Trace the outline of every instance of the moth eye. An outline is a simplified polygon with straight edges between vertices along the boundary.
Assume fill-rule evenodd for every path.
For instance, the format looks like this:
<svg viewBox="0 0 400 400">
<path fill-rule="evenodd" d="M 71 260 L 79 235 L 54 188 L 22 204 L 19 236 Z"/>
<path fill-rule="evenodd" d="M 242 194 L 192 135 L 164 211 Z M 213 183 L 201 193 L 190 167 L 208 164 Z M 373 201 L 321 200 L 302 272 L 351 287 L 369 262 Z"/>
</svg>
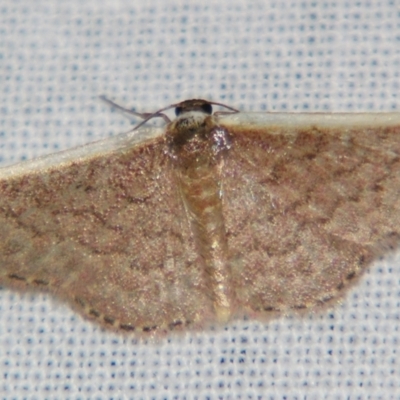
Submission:
<svg viewBox="0 0 400 400">
<path fill-rule="evenodd" d="M 204 103 L 201 107 L 202 111 L 203 111 L 207 114 L 212 114 L 212 105 L 208 103 Z"/>
<path fill-rule="evenodd" d="M 182 111 L 182 107 L 176 107 L 175 110 L 175 115 L 177 116 L 181 115 Z"/>
</svg>

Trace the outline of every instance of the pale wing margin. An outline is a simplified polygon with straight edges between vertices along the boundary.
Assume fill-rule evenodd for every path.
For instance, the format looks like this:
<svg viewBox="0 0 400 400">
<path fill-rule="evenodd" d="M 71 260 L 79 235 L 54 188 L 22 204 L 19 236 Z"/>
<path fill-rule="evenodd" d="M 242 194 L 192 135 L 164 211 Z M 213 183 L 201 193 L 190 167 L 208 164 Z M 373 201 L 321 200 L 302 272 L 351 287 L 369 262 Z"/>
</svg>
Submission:
<svg viewBox="0 0 400 400">
<path fill-rule="evenodd" d="M 224 125 L 232 134 L 232 147 L 225 162 L 223 182 L 224 201 L 223 205 L 234 285 L 239 302 L 247 313 L 263 313 L 284 312 L 295 309 L 299 310 L 328 303 L 343 292 L 373 260 L 398 247 L 400 232 L 400 114 L 307 115 L 276 114 L 262 115 L 230 116 Z"/>
<path fill-rule="evenodd" d="M 228 129 L 239 129 L 246 130 L 250 128 L 261 129 L 264 127 L 278 126 L 286 128 L 302 128 L 315 125 L 322 128 L 335 126 L 338 127 L 348 128 L 355 125 L 361 127 L 394 126 L 400 125 L 400 113 L 288 113 L 274 112 L 262 113 L 256 112 L 250 113 L 235 113 L 218 116 L 219 122 Z"/>
<path fill-rule="evenodd" d="M 145 127 L 137 130 L 121 134 L 74 148 L 42 156 L 36 159 L 24 161 L 14 165 L 0 168 L 0 178 L 6 178 L 36 171 L 41 172 L 45 169 L 50 168 L 60 168 L 73 162 L 82 162 L 86 159 L 89 159 L 98 156 L 102 156 L 113 153 L 138 145 L 150 142 L 164 135 L 164 129 L 154 127 L 150 128 Z"/>
<path fill-rule="evenodd" d="M 108 327 L 129 331 L 155 331 L 184 328 L 200 324 L 199 315 L 206 317 L 212 303 L 205 296 L 204 280 L 198 263 L 184 209 L 178 194 L 165 149 L 164 137 L 158 132 L 144 129 L 137 133 L 125 135 L 3 169 L 0 174 L 0 284 L 19 289 L 32 288 L 51 291 L 72 304 L 81 312 Z"/>
</svg>

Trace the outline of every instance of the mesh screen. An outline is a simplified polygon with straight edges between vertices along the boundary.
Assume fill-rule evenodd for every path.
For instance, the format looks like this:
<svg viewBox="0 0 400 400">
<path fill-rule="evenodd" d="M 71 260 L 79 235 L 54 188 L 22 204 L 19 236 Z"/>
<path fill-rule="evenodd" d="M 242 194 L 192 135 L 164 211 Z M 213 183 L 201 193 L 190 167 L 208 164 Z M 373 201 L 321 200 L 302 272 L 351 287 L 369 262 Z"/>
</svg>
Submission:
<svg viewBox="0 0 400 400">
<path fill-rule="evenodd" d="M 115 0 L 69 1 L 2 1 L 0 9 L 0 80 L 1 84 L 0 159 L 3 165 L 83 144 L 128 130 L 131 122 L 110 109 L 97 98 L 101 94 L 141 111 L 152 111 L 173 102 L 194 97 L 223 102 L 246 111 L 391 111 L 400 109 L 400 9 L 397 1 L 248 1 L 244 0 L 187 2 L 149 0 L 145 2 Z M 333 310 L 299 319 L 286 317 L 266 323 L 240 321 L 221 328 L 145 342 L 103 331 L 48 295 L 19 294 L 5 289 L 0 291 L 0 391 L 4 399 L 24 398 L 35 399 L 172 399 L 176 398 L 223 399 L 399 399 L 400 256 L 394 255 L 370 268 L 359 285 L 350 292 L 343 303 Z"/>
</svg>

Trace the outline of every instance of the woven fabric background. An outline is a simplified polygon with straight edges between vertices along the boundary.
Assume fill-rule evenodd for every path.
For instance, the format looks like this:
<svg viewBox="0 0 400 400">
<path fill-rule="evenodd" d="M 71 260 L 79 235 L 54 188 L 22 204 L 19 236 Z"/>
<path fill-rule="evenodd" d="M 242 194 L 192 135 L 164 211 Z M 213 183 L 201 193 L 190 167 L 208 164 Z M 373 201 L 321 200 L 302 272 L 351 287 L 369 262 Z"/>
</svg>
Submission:
<svg viewBox="0 0 400 400">
<path fill-rule="evenodd" d="M 0 5 L 0 158 L 3 165 L 83 144 L 128 130 L 131 122 L 111 110 L 97 98 L 103 94 L 137 110 L 150 111 L 180 100 L 196 97 L 223 102 L 246 111 L 400 111 L 400 5 L 398 0 L 320 1 L 243 0 L 190 2 L 163 0 L 132 1 L 114 0 L 59 1 L 53 0 L 3 0 Z M 20 294 L 6 289 L 0 290 L 0 399 L 345 399 L 400 399 L 400 255 L 393 255 L 370 268 L 361 281 L 334 310 L 303 318 L 281 318 L 265 324 L 254 321 L 239 321 L 222 328 L 146 342 L 103 331 L 48 295 Z"/>
</svg>

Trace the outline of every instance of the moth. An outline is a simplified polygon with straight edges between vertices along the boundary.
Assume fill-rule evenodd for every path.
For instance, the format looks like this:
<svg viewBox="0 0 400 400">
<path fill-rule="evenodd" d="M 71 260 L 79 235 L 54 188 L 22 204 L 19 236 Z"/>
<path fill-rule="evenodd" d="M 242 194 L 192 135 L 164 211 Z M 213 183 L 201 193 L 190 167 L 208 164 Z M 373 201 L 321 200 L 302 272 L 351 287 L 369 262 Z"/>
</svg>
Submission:
<svg viewBox="0 0 400 400">
<path fill-rule="evenodd" d="M 102 326 L 125 332 L 152 333 L 198 328 L 210 323 L 224 323 L 238 317 L 262 318 L 326 305 L 336 301 L 373 261 L 399 246 L 400 212 L 400 114 L 340 114 L 242 113 L 228 106 L 226 112 L 212 113 L 212 106 L 221 104 L 202 100 L 188 100 L 174 105 L 177 117 L 171 122 L 163 109 L 153 113 L 132 113 L 145 121 L 155 117 L 166 120 L 164 129 L 142 125 L 130 132 L 74 149 L 0 169 L 0 285 L 22 290 L 33 289 L 50 291 L 86 316 L 99 322 Z"/>
</svg>

